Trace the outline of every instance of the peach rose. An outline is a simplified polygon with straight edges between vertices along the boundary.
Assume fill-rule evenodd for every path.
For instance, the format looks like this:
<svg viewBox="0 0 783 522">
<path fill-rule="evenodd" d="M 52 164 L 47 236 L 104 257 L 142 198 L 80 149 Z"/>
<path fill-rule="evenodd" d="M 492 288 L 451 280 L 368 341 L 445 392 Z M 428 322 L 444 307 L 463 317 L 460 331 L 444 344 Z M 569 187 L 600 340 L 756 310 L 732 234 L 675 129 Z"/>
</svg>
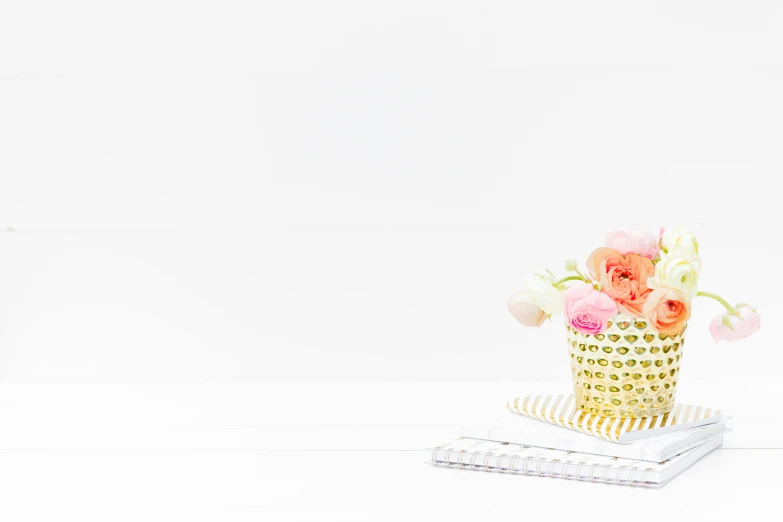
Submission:
<svg viewBox="0 0 783 522">
<path fill-rule="evenodd" d="M 652 291 L 647 297 L 646 301 L 643 308 L 643 315 L 651 326 L 661 333 L 671 335 L 681 333 L 690 316 L 690 304 L 684 300 L 680 293 L 672 289 L 665 288 L 661 288 Z"/>
<path fill-rule="evenodd" d="M 655 269 L 652 260 L 634 253 L 623 254 L 612 248 L 603 247 L 595 250 L 591 253 L 587 261 L 587 266 L 590 274 L 593 279 L 600 282 L 602 286 L 601 290 L 615 300 L 621 312 L 634 317 L 641 317 L 643 307 L 648 296 L 651 291 L 647 285 L 648 278 L 654 275 Z"/>
</svg>

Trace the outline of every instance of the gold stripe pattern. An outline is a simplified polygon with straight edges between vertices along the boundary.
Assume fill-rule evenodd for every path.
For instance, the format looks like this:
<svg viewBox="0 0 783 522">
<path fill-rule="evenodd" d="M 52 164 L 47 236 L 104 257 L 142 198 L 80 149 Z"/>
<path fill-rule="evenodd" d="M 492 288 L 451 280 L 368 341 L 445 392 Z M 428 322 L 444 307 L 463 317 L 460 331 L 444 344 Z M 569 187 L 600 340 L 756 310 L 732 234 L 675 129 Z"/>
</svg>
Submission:
<svg viewBox="0 0 783 522">
<path fill-rule="evenodd" d="M 542 395 L 518 397 L 507 403 L 507 408 L 513 412 L 573 430 L 615 442 L 619 442 L 623 434 L 633 431 L 653 430 L 715 418 L 716 423 L 721 414 L 720 410 L 678 403 L 671 412 L 658 416 L 643 418 L 614 418 L 595 415 L 577 408 L 573 394 L 565 395 Z"/>
</svg>

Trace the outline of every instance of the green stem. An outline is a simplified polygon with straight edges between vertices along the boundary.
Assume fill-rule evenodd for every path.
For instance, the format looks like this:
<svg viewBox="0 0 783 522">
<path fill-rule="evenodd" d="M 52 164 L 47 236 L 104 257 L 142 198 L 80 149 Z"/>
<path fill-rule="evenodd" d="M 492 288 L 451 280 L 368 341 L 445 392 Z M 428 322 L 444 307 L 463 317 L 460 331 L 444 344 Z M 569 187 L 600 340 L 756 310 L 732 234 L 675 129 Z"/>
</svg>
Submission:
<svg viewBox="0 0 783 522">
<path fill-rule="evenodd" d="M 702 291 L 698 291 L 696 296 L 701 296 L 710 298 L 717 301 L 724 306 L 729 313 L 736 316 L 740 316 L 739 312 L 724 299 L 716 294 L 709 292 Z"/>
<path fill-rule="evenodd" d="M 567 276 L 553 283 L 553 286 L 557 287 L 561 284 L 568 281 L 575 280 L 585 281 L 584 277 L 580 275 L 573 275 L 571 276 Z"/>
</svg>

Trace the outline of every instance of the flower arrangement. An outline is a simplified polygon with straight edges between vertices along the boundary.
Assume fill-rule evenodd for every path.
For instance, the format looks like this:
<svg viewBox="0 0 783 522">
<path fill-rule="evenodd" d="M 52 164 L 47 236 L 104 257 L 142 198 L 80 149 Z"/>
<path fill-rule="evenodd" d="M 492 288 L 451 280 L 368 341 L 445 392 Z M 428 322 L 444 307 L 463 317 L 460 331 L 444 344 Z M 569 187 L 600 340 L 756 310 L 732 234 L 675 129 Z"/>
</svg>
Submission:
<svg viewBox="0 0 783 522">
<path fill-rule="evenodd" d="M 673 409 L 687 322 L 691 314 L 691 302 L 698 296 L 714 299 L 726 309 L 710 323 L 710 331 L 715 341 L 735 341 L 748 336 L 760 328 L 760 316 L 755 308 L 744 303 L 733 305 L 717 294 L 698 290 L 698 280 L 702 265 L 697 240 L 693 234 L 682 228 L 660 230 L 657 239 L 650 231 L 637 229 L 611 231 L 607 236 L 605 246 L 596 249 L 588 256 L 585 276 L 574 259 L 566 260 L 565 268 L 570 274 L 556 280 L 552 273 L 529 275 L 522 280 L 522 289 L 508 300 L 508 309 L 518 322 L 529 327 L 538 327 L 554 314 L 564 313 L 576 404 L 583 411 L 606 417 L 641 418 L 665 414 Z"/>
<path fill-rule="evenodd" d="M 702 266 L 697 238 L 684 228 L 661 229 L 657 239 L 649 230 L 637 229 L 611 231 L 606 238 L 606 246 L 595 249 L 587 259 L 587 276 L 581 272 L 575 259 L 568 259 L 565 264 L 566 271 L 573 273 L 557 280 L 551 272 L 527 276 L 522 281 L 522 289 L 508 300 L 508 310 L 523 326 L 538 327 L 554 314 L 564 313 L 567 324 L 579 332 L 593 335 L 602 333 L 607 329 L 610 319 L 618 313 L 637 319 L 643 319 L 659 333 L 670 335 L 681 333 L 690 317 L 692 300 L 698 296 L 710 298 L 722 304 L 726 311 L 712 319 L 709 329 L 715 341 L 735 341 L 749 336 L 760 327 L 760 316 L 755 308 L 745 303 L 739 303 L 733 306 L 717 294 L 698 290 L 698 279 Z M 566 286 L 571 281 L 579 281 L 583 284 Z"/>
</svg>

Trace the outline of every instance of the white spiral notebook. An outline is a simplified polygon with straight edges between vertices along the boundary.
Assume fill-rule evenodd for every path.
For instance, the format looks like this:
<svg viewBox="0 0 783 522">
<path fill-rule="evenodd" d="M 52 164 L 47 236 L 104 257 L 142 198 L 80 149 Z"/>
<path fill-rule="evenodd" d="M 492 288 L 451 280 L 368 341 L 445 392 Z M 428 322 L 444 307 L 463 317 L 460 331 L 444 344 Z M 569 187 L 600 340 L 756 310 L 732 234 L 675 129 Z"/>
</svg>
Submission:
<svg viewBox="0 0 783 522">
<path fill-rule="evenodd" d="M 730 431 L 723 422 L 708 425 L 645 438 L 626 443 L 619 443 L 593 436 L 587 436 L 583 433 L 538 420 L 505 412 L 499 423 L 487 428 L 464 426 L 459 429 L 458 435 L 462 437 L 520 444 L 542 447 L 563 449 L 572 451 L 655 462 L 661 462 L 707 441 L 718 435 L 724 435 Z"/>
<path fill-rule="evenodd" d="M 427 462 L 439 467 L 554 478 L 652 488 L 661 487 L 722 444 L 724 436 L 720 435 L 705 443 L 660 463 L 552 449 L 524 445 L 463 438 L 427 449 Z"/>
</svg>

